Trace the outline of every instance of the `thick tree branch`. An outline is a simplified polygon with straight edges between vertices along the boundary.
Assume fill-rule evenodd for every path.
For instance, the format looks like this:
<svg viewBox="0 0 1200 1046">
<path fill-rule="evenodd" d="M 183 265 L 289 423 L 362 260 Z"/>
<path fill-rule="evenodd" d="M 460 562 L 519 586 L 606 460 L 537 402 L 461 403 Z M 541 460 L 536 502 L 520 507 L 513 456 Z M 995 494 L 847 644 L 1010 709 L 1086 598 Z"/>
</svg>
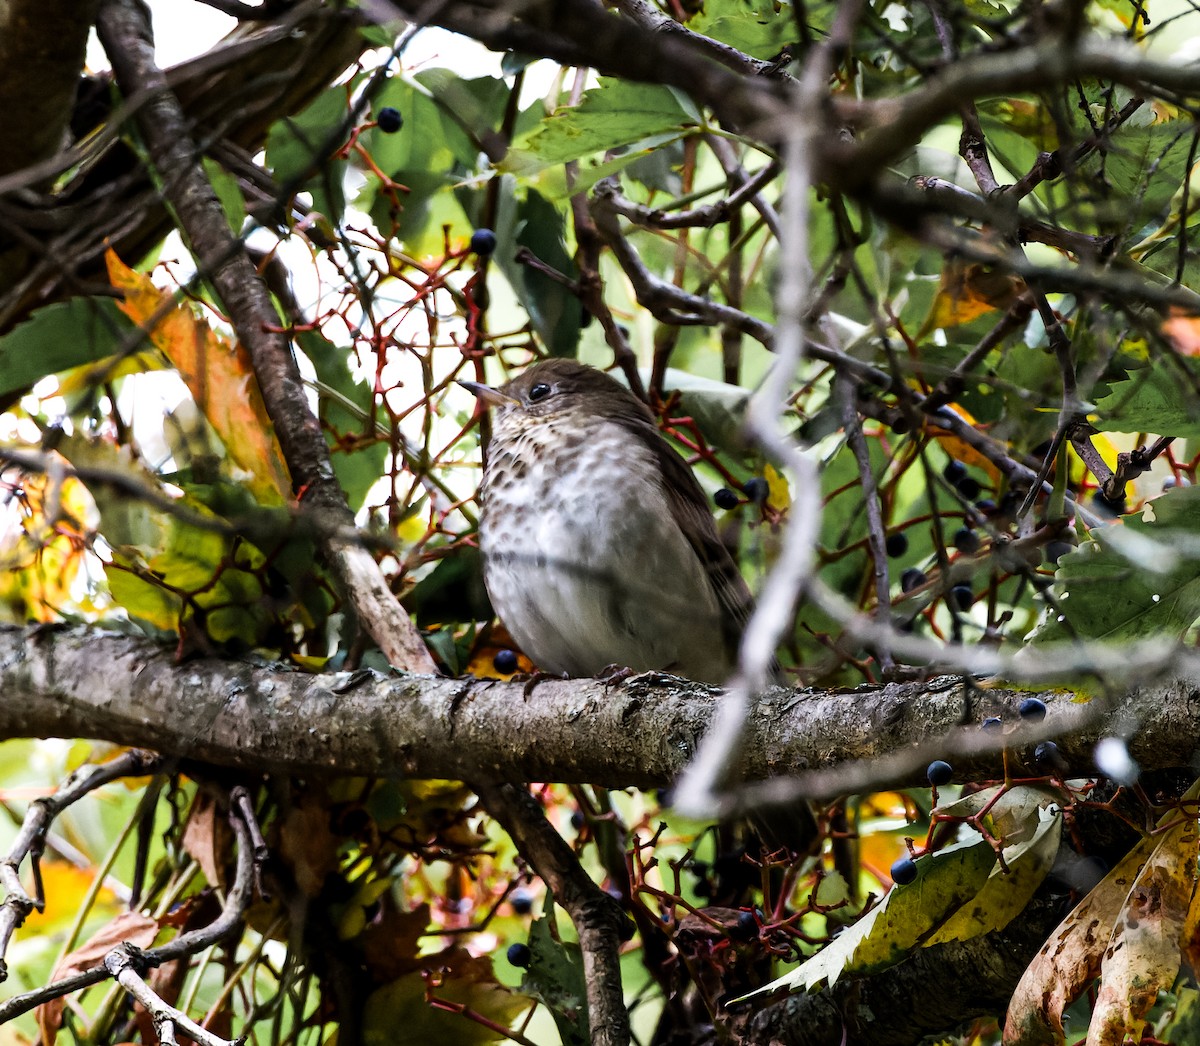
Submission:
<svg viewBox="0 0 1200 1046">
<path fill-rule="evenodd" d="M 605 787 L 669 785 L 686 765 L 711 722 L 719 690 L 670 678 L 658 683 L 640 677 L 618 686 L 593 680 L 543 681 L 526 697 L 520 683 L 413 676 L 385 679 L 369 672 L 317 676 L 242 662 L 203 659 L 175 665 L 169 648 L 141 639 L 83 629 L 0 629 L 0 738 L 42 736 L 103 738 L 209 763 L 271 773 L 436 777 L 472 780 L 586 782 Z M 835 692 L 773 690 L 757 704 L 733 772 L 744 782 L 809 771 L 803 786 L 814 799 L 922 781 L 925 763 L 949 751 L 963 776 L 998 776 L 1002 769 L 998 746 L 1007 739 L 1017 763 L 1032 768 L 1032 745 L 1047 736 L 1058 736 L 1061 753 L 1075 776 L 1092 774 L 1092 750 L 1100 736 L 1127 736 L 1131 754 L 1145 769 L 1187 765 L 1196 753 L 1200 727 L 1200 685 L 1183 679 L 1116 693 L 1109 703 L 1077 704 L 1069 691 L 1043 691 L 1051 713 L 1037 729 L 1018 724 L 1015 709 L 1030 691 L 962 686 L 961 678 Z M 976 726 L 990 715 L 1004 715 L 1016 731 L 1005 738 Z"/>
</svg>

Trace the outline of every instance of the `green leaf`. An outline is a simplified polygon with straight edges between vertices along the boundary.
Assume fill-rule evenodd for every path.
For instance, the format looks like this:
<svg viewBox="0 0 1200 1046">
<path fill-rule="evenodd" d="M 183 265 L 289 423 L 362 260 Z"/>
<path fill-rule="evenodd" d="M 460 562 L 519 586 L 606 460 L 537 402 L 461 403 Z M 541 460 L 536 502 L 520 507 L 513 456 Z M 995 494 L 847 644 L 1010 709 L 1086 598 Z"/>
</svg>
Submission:
<svg viewBox="0 0 1200 1046">
<path fill-rule="evenodd" d="M 674 135 L 696 124 L 670 89 L 602 78 L 599 86 L 585 93 L 579 106 L 561 108 L 543 119 L 539 126 L 510 152 L 498 167 L 504 172 L 526 176 L 569 161 L 582 159 L 595 153 L 632 145 L 652 136 L 670 132 Z"/>
<path fill-rule="evenodd" d="M 208 157 L 202 158 L 207 177 L 215 192 L 233 232 L 239 234 L 246 217 L 245 201 L 237 180 L 221 165 Z"/>
<path fill-rule="evenodd" d="M 335 473 L 352 510 L 357 511 L 362 505 L 370 489 L 381 477 L 388 452 L 388 445 L 369 429 L 373 394 L 369 383 L 354 378 L 347 363 L 348 349 L 334 346 L 315 331 L 302 331 L 296 336 L 299 346 L 310 361 L 324 390 L 318 388 L 318 412 L 331 448 L 331 458 Z M 338 437 L 361 435 L 364 445 L 348 451 Z M 347 402 L 359 411 L 347 408 Z"/>
<path fill-rule="evenodd" d="M 917 880 L 905 886 L 894 886 L 877 906 L 818 953 L 792 971 L 742 998 L 751 999 L 785 988 L 794 991 L 810 989 L 822 983 L 833 984 L 844 973 L 864 973 L 885 968 L 902 960 L 984 887 L 997 857 L 989 842 L 979 837 L 920 858 L 916 863 Z"/>
<path fill-rule="evenodd" d="M 575 357 L 579 339 L 581 312 L 580 300 L 570 289 L 551 277 L 514 261 L 514 249 L 497 249 L 496 261 L 513 288 L 550 354 L 559 357 Z M 523 201 L 517 201 L 511 225 L 515 231 L 515 246 L 527 247 L 537 258 L 572 280 L 577 279 L 577 272 L 565 245 L 565 219 L 564 214 L 536 191 L 530 188 Z M 497 222 L 499 235 L 507 223 Z"/>
<path fill-rule="evenodd" d="M 1018 819 L 1015 828 L 1004 832 L 1003 867 L 997 862 L 983 887 L 970 903 L 964 905 L 931 937 L 923 943 L 926 947 L 958 940 L 966 940 L 1003 928 L 1023 911 L 1053 865 L 1059 849 L 1063 819 L 1057 796 L 1047 790 L 1018 785 L 1008 790 L 996 806 L 1007 801 L 1007 808 L 995 811 L 997 817 L 1015 814 Z"/>
<path fill-rule="evenodd" d="M 1075 638 L 1125 641 L 1140 638 L 1181 636 L 1200 616 L 1200 487 L 1175 489 L 1147 503 L 1142 515 L 1125 516 L 1120 523 L 1090 531 L 1091 540 L 1059 560 L 1052 592 L 1054 604 L 1047 610 L 1031 638 L 1038 645 Z M 1045 658 L 1044 648 L 1035 656 Z"/>
<path fill-rule="evenodd" d="M 1096 403 L 1094 425 L 1099 431 L 1144 432 L 1187 438 L 1200 437 L 1200 413 L 1196 409 L 1197 397 L 1200 393 L 1200 361 L 1171 356 L 1129 373 L 1129 379 L 1112 384 L 1110 393 Z"/>
<path fill-rule="evenodd" d="M 44 377 L 84 364 L 96 362 L 112 356 L 122 349 L 123 338 L 135 328 L 119 311 L 113 299 L 106 297 L 86 297 L 50 305 L 35 311 L 29 318 L 0 339 L 0 396 L 23 391 Z"/>
<path fill-rule="evenodd" d="M 753 57 L 764 59 L 773 57 L 796 38 L 797 33 L 791 7 L 782 7 L 773 0 L 706 0 L 701 12 L 688 21 L 688 28 L 732 46 Z"/>
<path fill-rule="evenodd" d="M 528 945 L 532 954 L 532 960 L 520 987 L 521 992 L 539 1001 L 549 1009 L 555 1021 L 563 1046 L 585 1046 L 589 1041 L 585 978 L 581 949 L 577 943 L 560 941 L 553 936 L 550 927 L 554 918 L 552 901 L 548 898 L 544 914 L 531 925 Z"/>
<path fill-rule="evenodd" d="M 346 203 L 343 186 L 346 162 L 335 159 L 323 152 L 331 135 L 348 117 L 348 102 L 346 85 L 338 84 L 326 90 L 298 115 L 279 121 L 270 129 L 266 149 L 266 160 L 276 179 L 286 185 L 300 179 L 301 187 L 312 195 L 314 208 L 322 213 L 331 223 L 338 224 L 342 219 Z M 335 150 L 342 143 L 334 143 Z"/>
</svg>

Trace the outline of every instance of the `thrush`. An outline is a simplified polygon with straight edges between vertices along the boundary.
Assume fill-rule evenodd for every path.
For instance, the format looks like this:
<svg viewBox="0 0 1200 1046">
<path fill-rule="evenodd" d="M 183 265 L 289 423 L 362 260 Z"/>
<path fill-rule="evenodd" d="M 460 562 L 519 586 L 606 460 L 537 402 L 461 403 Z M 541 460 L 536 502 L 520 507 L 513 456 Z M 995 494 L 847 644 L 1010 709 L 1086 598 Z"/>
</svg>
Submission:
<svg viewBox="0 0 1200 1046">
<path fill-rule="evenodd" d="M 665 671 L 706 682 L 725 683 L 735 668 L 739 640 L 753 603 L 748 588 L 718 534 L 705 496 L 692 471 L 659 430 L 649 409 L 612 376 L 574 361 L 558 359 L 538 363 L 499 388 L 471 382 L 461 383 L 494 411 L 482 487 L 480 534 L 485 584 L 496 612 L 522 650 L 545 672 L 591 677 L 614 665 L 640 671 Z"/>
</svg>

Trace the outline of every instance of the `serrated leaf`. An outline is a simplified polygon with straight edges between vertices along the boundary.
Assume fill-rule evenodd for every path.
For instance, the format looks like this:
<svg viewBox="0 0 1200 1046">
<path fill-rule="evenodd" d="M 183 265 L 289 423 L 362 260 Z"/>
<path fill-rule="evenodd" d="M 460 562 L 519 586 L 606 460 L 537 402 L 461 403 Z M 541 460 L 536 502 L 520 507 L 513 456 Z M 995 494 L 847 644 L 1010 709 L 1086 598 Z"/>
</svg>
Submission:
<svg viewBox="0 0 1200 1046">
<path fill-rule="evenodd" d="M 998 863 L 992 870 L 985 885 L 971 902 L 962 906 L 924 945 L 929 946 L 960 940 L 966 940 L 1003 928 L 1024 909 L 1053 866 L 1061 842 L 1062 812 L 1058 806 L 1037 808 L 1037 825 L 1032 835 L 1003 850 L 1004 868 Z"/>
<path fill-rule="evenodd" d="M 506 173 L 527 176 L 556 165 L 638 142 L 653 135 L 679 131 L 695 124 L 668 88 L 603 78 L 599 86 L 586 92 L 578 106 L 561 108 L 543 119 L 539 126 L 513 148 L 498 167 Z"/>
<path fill-rule="evenodd" d="M 1089 541 L 1058 561 L 1053 591 L 1055 601 L 1031 636 L 1032 643 L 1041 645 L 1075 638 L 1125 642 L 1136 638 L 1181 636 L 1200 616 L 1200 487 L 1174 489 L 1150 502 L 1141 515 L 1125 516 L 1119 524 L 1092 530 Z M 1045 649 L 1038 649 L 1037 657 L 1045 657 Z"/>
<path fill-rule="evenodd" d="M 121 350 L 123 338 L 133 330 L 132 325 L 124 318 L 111 298 L 85 297 L 49 305 L 33 312 L 28 320 L 20 324 L 0 339 L 0 396 L 25 390 L 44 377 L 82 365 L 106 359 Z"/>
<path fill-rule="evenodd" d="M 548 896 L 544 915 L 532 923 L 528 940 L 532 961 L 522 981 L 521 991 L 548 1007 L 556 1024 L 563 1046 L 585 1046 L 590 1041 L 586 1000 L 586 986 L 581 949 L 577 943 L 560 941 L 551 934 L 550 924 L 554 917 L 552 900 Z"/>
<path fill-rule="evenodd" d="M 843 973 L 867 973 L 896 964 L 932 935 L 950 916 L 982 890 L 997 857 L 990 844 L 981 837 L 922 857 L 916 862 L 917 878 L 912 884 L 893 887 L 879 905 L 805 963 L 762 988 L 743 997 L 747 1000 L 786 988 L 793 991 L 810 989 L 824 982 L 831 986 Z"/>
<path fill-rule="evenodd" d="M 1196 409 L 1200 396 L 1200 361 L 1181 358 L 1153 361 L 1143 368 L 1131 371 L 1127 379 L 1113 383 L 1108 394 L 1096 403 L 1092 425 L 1100 431 L 1145 432 L 1188 438 L 1200 437 L 1200 412 Z"/>
</svg>

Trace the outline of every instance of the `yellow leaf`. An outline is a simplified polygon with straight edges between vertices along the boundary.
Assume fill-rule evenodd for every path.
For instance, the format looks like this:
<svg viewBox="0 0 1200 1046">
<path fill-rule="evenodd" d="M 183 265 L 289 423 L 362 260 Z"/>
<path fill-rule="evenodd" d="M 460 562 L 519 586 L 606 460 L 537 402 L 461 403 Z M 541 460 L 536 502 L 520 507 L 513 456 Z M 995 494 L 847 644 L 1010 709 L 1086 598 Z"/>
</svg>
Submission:
<svg viewBox="0 0 1200 1046">
<path fill-rule="evenodd" d="M 918 338 L 923 338 L 932 330 L 960 325 L 989 312 L 1007 308 L 1025 289 L 1025 284 L 1020 278 L 1004 273 L 998 273 L 979 263 L 965 263 L 952 260 L 947 263 L 942 273 L 940 286 Z"/>
<path fill-rule="evenodd" d="M 764 466 L 764 476 L 768 485 L 768 492 L 767 503 L 774 509 L 781 511 L 787 510 L 791 502 L 788 480 L 769 463 Z"/>
<path fill-rule="evenodd" d="M 197 403 L 225 445 L 231 459 L 251 476 L 248 486 L 260 504 L 275 506 L 285 503 L 291 496 L 291 481 L 247 353 L 240 344 L 232 345 L 183 304 L 171 304 L 147 333 L 153 345 L 165 354 L 179 373 Z M 148 277 L 125 266 L 111 249 L 106 254 L 109 276 L 114 286 L 125 293 L 120 309 L 143 328 L 171 301 L 171 295 L 156 288 Z"/>
</svg>

